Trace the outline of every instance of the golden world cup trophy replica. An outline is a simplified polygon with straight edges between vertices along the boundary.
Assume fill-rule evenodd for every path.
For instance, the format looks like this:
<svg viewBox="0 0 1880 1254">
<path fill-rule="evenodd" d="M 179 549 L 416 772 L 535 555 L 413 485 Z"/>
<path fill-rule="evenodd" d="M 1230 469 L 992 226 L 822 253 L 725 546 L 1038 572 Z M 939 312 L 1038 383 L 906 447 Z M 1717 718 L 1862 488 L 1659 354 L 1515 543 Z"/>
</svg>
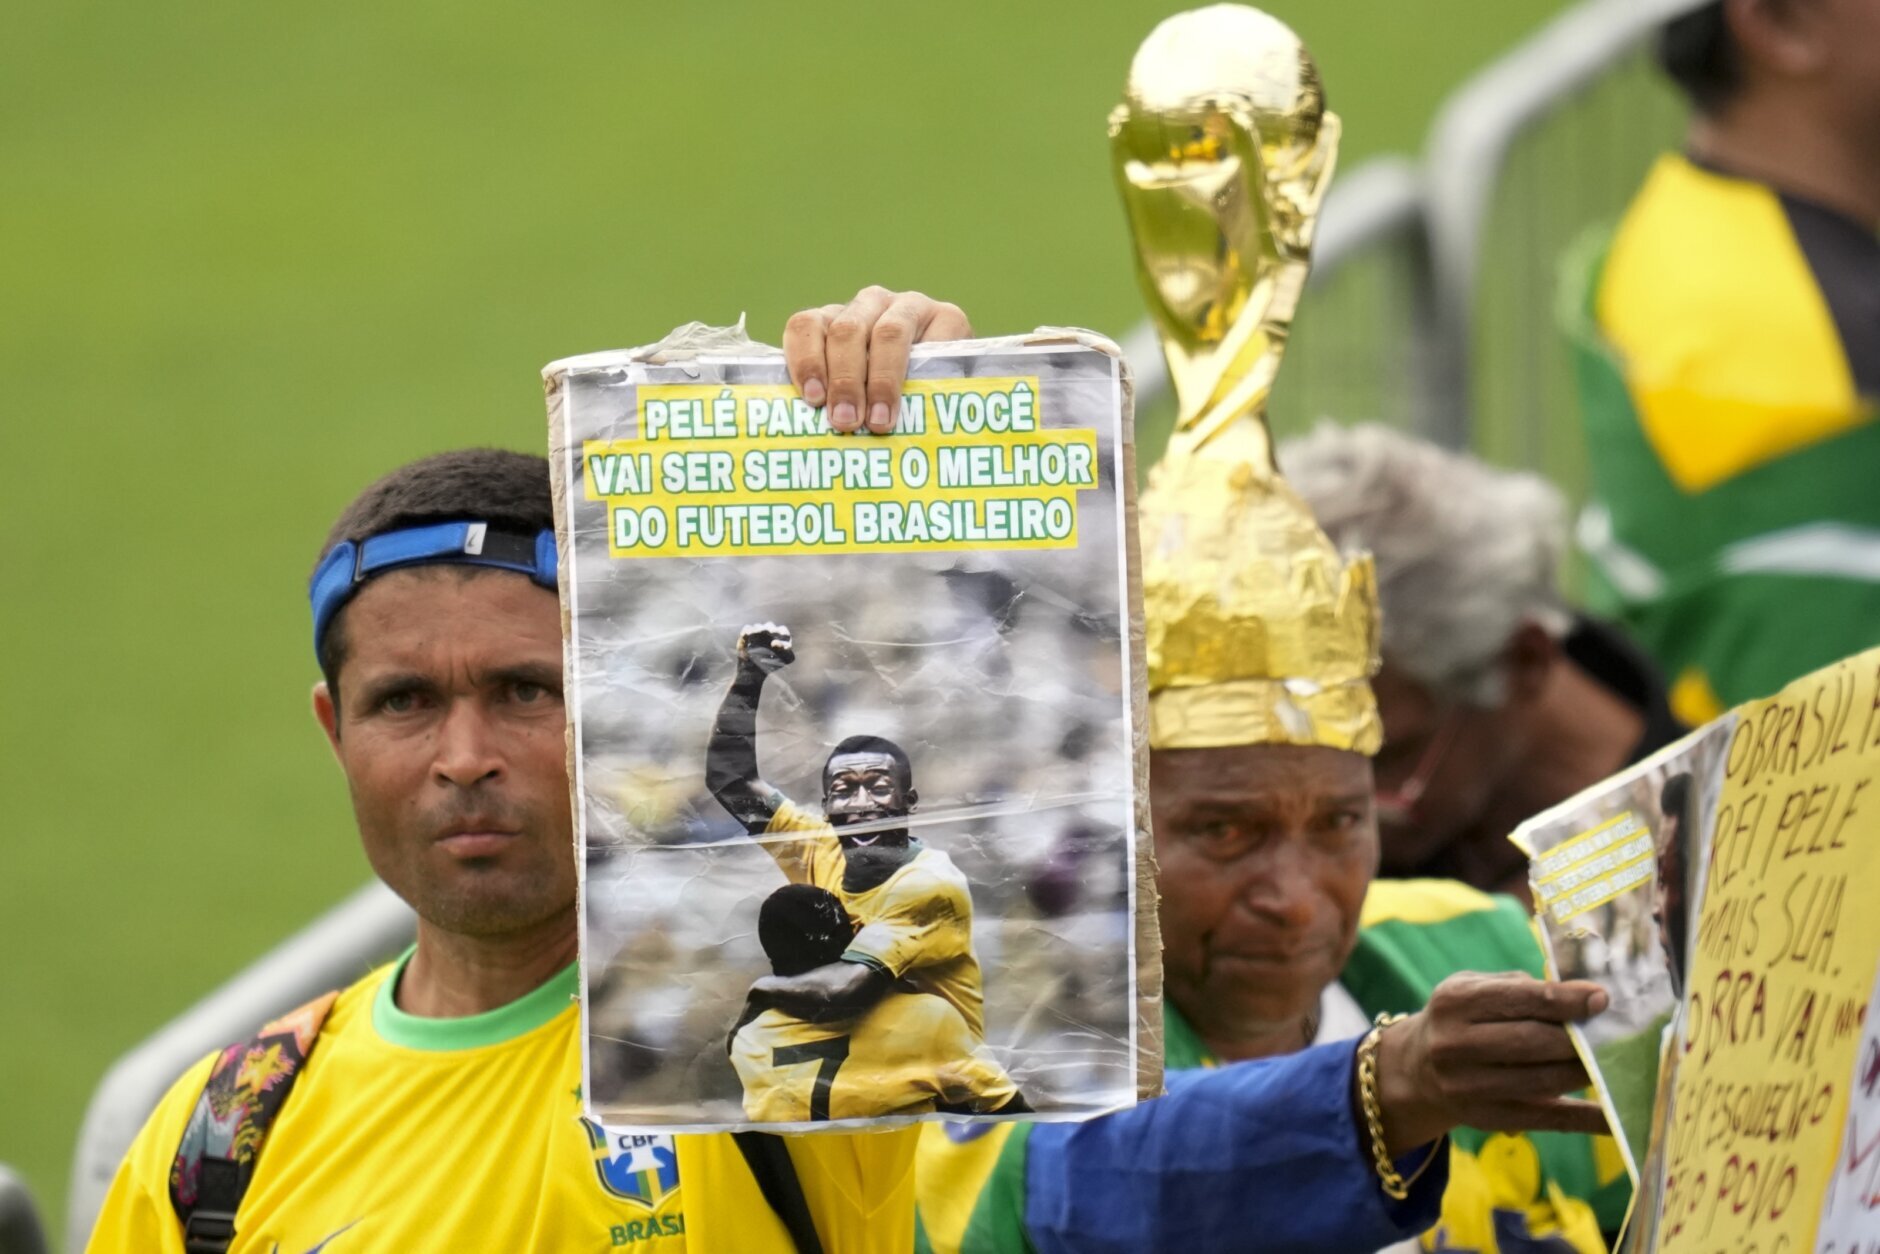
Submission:
<svg viewBox="0 0 1880 1254">
<path fill-rule="evenodd" d="M 1257 8 L 1226 4 L 1175 15 L 1154 28 L 1133 59 L 1124 99 L 1109 118 L 1112 158 L 1136 246 L 1139 279 L 1157 326 L 1180 407 L 1167 454 L 1152 472 L 1140 506 L 1152 746 L 1169 749 L 1291 742 L 1374 754 L 1382 730 L 1369 682 L 1379 658 L 1375 572 L 1368 555 L 1343 560 L 1276 468 L 1265 411 L 1306 275 L 1316 221 L 1335 162 L 1341 123 L 1326 107 L 1317 68 L 1296 34 Z"/>
</svg>

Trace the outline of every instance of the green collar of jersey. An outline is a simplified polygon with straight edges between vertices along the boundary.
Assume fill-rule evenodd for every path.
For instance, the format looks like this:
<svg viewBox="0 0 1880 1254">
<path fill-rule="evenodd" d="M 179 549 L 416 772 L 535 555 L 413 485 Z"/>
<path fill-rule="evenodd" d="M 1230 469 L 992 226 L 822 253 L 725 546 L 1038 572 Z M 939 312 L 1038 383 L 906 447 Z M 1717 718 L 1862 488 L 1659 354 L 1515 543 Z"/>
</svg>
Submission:
<svg viewBox="0 0 1880 1254">
<path fill-rule="evenodd" d="M 1164 1065 L 1167 1070 L 1176 1071 L 1215 1067 L 1219 1062 L 1165 993 L 1163 1014 L 1164 1024 Z"/>
<path fill-rule="evenodd" d="M 479 1014 L 455 1018 L 429 1018 L 412 1015 L 396 1007 L 394 993 L 416 948 L 407 949 L 377 989 L 371 1019 L 378 1034 L 389 1043 L 406 1048 L 429 1051 L 466 1050 L 505 1043 L 545 1025 L 570 1006 L 579 993 L 578 963 L 571 963 L 539 987 L 506 1005 Z"/>
</svg>

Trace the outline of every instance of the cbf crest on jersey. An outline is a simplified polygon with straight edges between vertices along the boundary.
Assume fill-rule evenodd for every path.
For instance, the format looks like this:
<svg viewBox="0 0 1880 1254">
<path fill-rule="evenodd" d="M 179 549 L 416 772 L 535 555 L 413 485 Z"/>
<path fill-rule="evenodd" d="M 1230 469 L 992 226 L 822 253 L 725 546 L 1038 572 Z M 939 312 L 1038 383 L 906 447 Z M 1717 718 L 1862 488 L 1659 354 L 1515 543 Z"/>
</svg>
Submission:
<svg viewBox="0 0 1880 1254">
<path fill-rule="evenodd" d="M 581 1122 L 592 1148 L 595 1169 L 601 1185 L 610 1195 L 654 1210 L 679 1187 L 679 1177 L 676 1153 L 671 1136 L 613 1132 L 585 1118 Z"/>
</svg>

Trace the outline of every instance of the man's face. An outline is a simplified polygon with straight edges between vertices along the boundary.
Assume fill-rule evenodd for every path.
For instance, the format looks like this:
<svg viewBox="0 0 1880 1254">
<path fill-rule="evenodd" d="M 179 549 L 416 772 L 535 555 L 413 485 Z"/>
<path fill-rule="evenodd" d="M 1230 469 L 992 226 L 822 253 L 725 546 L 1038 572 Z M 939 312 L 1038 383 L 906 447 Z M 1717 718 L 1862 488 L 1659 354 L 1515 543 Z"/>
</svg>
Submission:
<svg viewBox="0 0 1880 1254">
<path fill-rule="evenodd" d="M 574 909 L 576 883 L 565 754 L 559 610 L 555 596 L 519 574 L 432 567 L 392 572 L 371 581 L 343 611 L 346 646 L 337 712 L 324 684 L 315 689 L 315 708 L 347 777 L 365 851 L 376 873 L 431 926 L 465 936 L 498 937 L 541 926 Z"/>
<path fill-rule="evenodd" d="M 1280 1030 L 1313 1011 L 1324 988 L 1337 978 L 1355 942 L 1359 913 L 1378 859 L 1370 761 L 1360 754 L 1320 747 L 1278 745 L 1154 751 L 1151 756 L 1151 800 L 1162 895 L 1161 920 L 1171 995 L 1190 1018 L 1232 1023 L 1238 1031 Z"/>
<path fill-rule="evenodd" d="M 897 761 L 886 753 L 859 752 L 834 755 L 825 768 L 824 808 L 827 819 L 834 826 L 845 849 L 867 848 L 879 844 L 906 844 L 906 831 L 870 830 L 854 832 L 844 830 L 858 825 L 879 823 L 905 817 L 912 811 L 914 800 L 912 790 L 904 786 Z"/>
<path fill-rule="evenodd" d="M 845 857 L 845 882 L 854 886 L 883 879 L 907 860 L 912 836 L 899 822 L 914 810 L 918 794 L 903 781 L 897 761 L 886 753 L 858 752 L 834 755 L 825 768 L 824 814 L 835 829 Z"/>
<path fill-rule="evenodd" d="M 1388 873 L 1411 872 L 1477 825 L 1503 782 L 1520 741 L 1503 712 L 1438 699 L 1429 688 L 1404 674 L 1387 659 L 1373 683 L 1385 740 L 1375 762 L 1378 822 L 1382 835 L 1382 864 Z"/>
</svg>

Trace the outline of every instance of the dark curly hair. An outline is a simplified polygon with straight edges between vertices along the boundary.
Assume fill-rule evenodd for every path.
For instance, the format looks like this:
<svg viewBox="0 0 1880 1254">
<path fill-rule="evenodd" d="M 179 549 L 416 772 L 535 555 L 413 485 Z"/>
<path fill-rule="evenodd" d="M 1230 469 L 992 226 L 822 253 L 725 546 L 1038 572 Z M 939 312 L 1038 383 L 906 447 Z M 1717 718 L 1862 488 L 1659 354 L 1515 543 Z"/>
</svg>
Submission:
<svg viewBox="0 0 1880 1254">
<path fill-rule="evenodd" d="M 544 457 L 500 449 L 478 448 L 440 453 L 403 465 L 367 487 L 346 507 L 328 533 L 315 564 L 341 543 L 355 542 L 416 525 L 454 521 L 484 521 L 496 527 L 531 534 L 555 526 L 549 464 Z M 345 608 L 339 610 L 321 641 L 318 662 L 335 704 L 339 698 L 338 673 L 346 655 Z"/>
</svg>

